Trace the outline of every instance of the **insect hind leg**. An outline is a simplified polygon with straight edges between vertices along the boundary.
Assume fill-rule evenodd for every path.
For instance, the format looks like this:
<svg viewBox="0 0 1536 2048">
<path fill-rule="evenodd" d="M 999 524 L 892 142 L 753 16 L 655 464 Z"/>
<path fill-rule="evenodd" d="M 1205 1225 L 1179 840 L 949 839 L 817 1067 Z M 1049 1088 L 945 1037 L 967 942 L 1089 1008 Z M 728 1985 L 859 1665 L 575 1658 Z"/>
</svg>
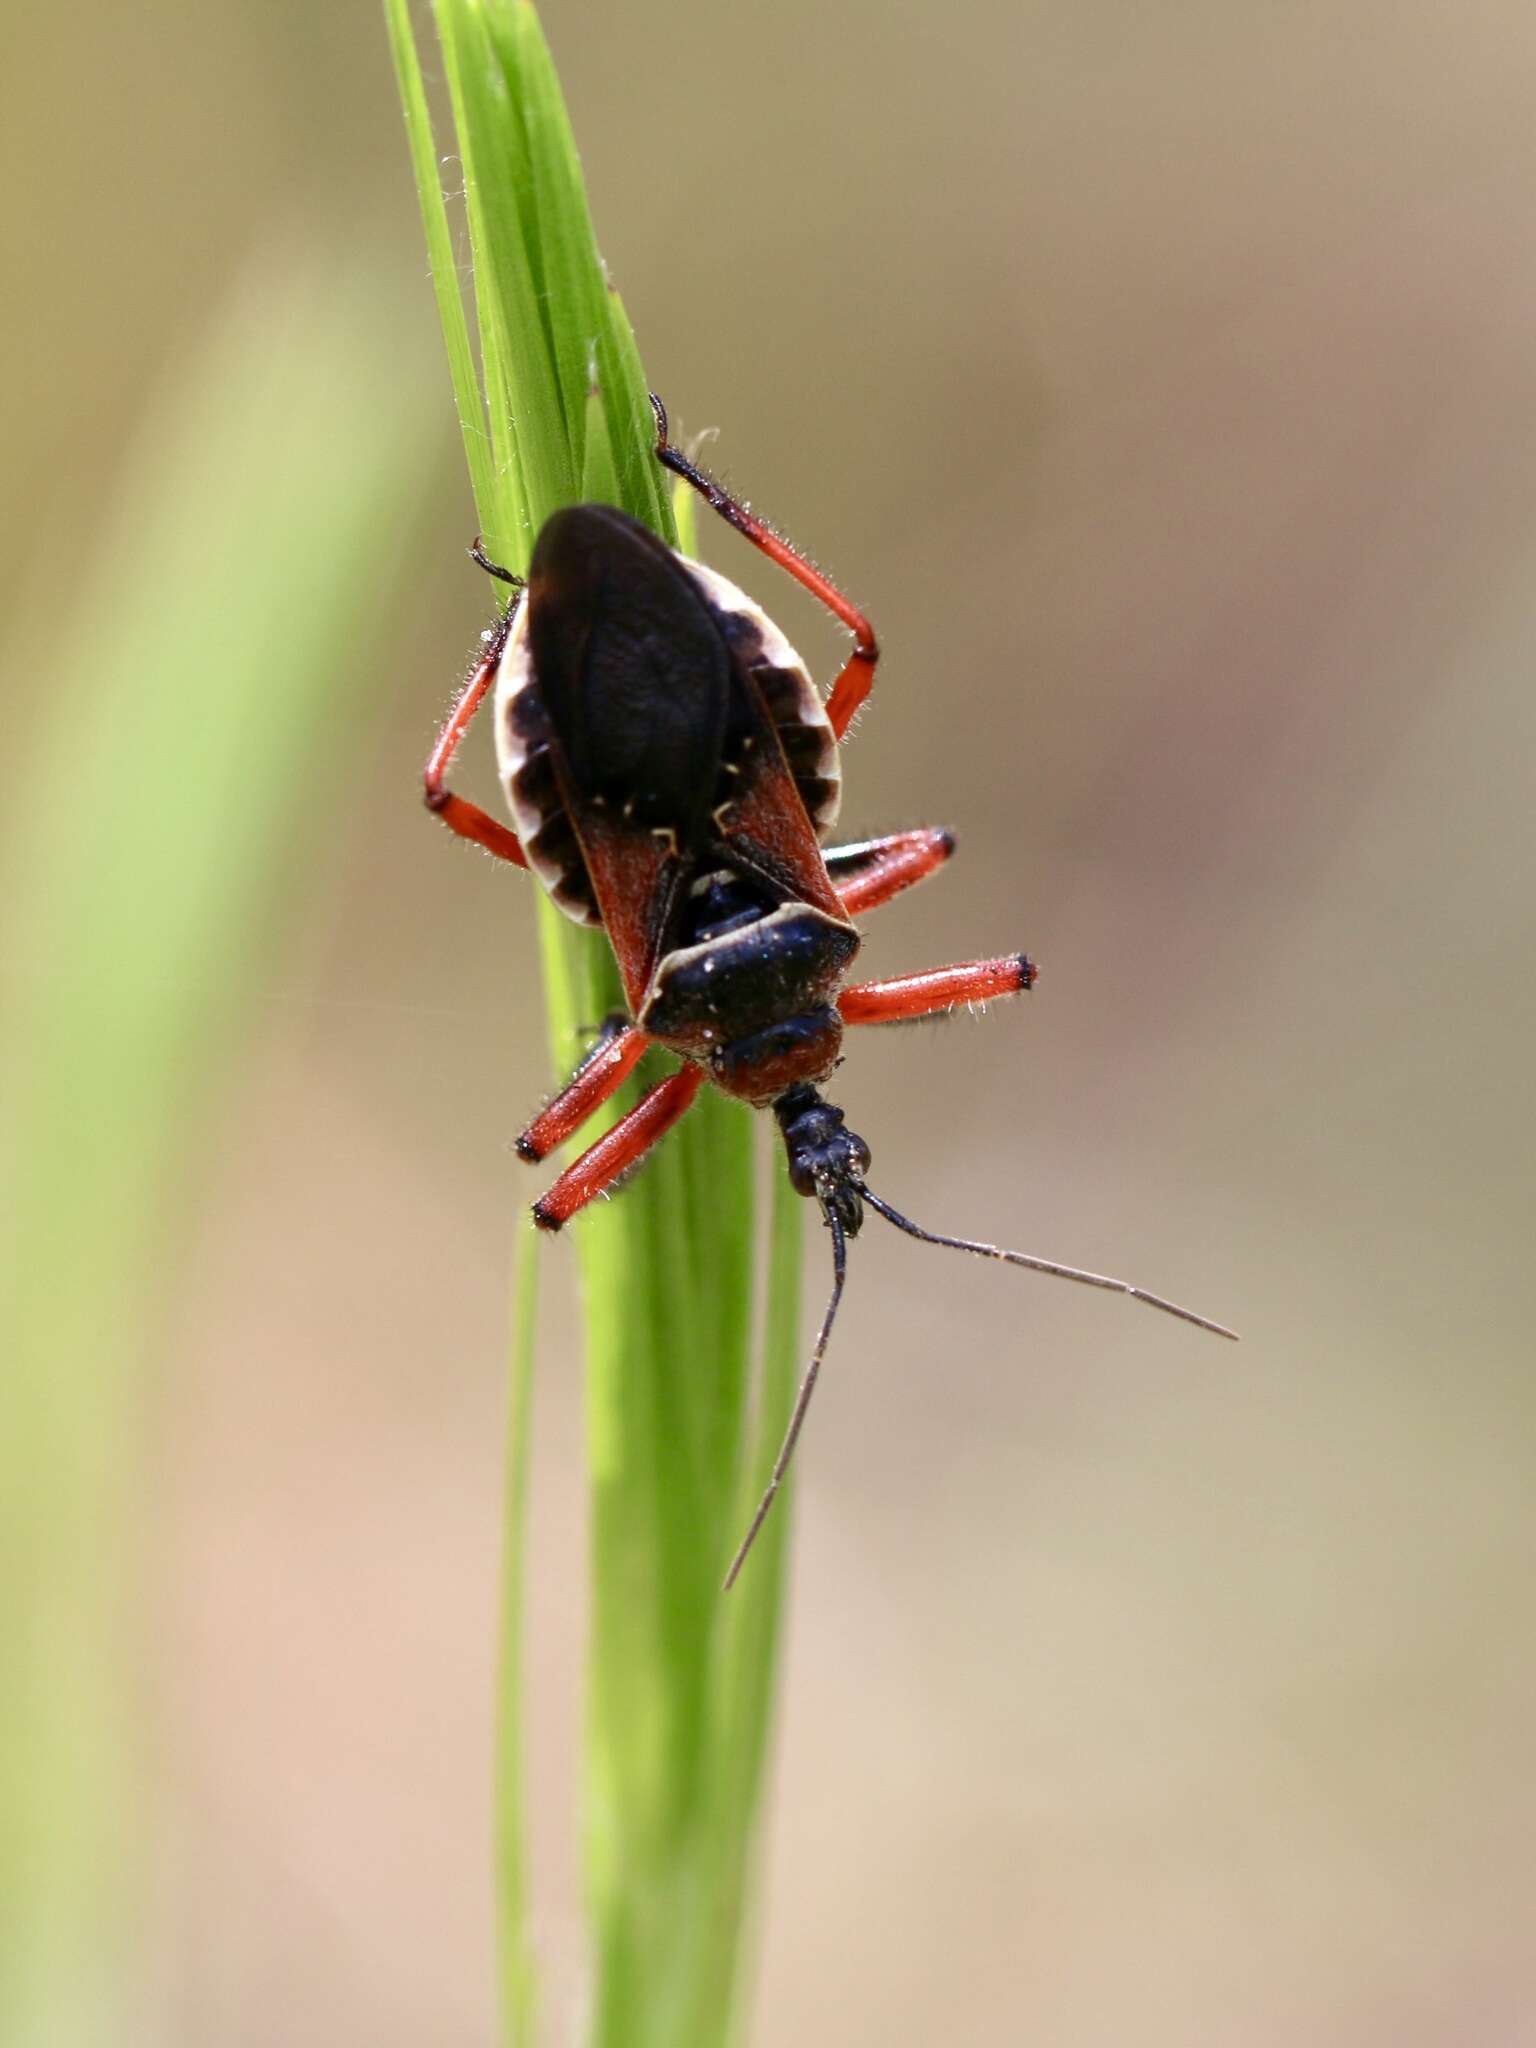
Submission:
<svg viewBox="0 0 1536 2048">
<path fill-rule="evenodd" d="M 477 805 L 446 788 L 446 776 L 464 736 L 494 680 L 516 612 L 515 600 L 486 637 L 484 652 L 458 696 L 423 770 L 425 805 L 453 832 L 510 864 L 526 869 L 528 861 L 516 834 Z"/>
<path fill-rule="evenodd" d="M 835 735 L 840 741 L 873 686 L 880 651 L 873 627 L 865 615 L 795 547 L 767 525 L 709 474 L 669 442 L 668 415 L 659 396 L 650 394 L 657 427 L 655 454 L 661 463 L 696 489 L 718 514 L 815 597 L 853 634 L 855 645 L 833 685 L 825 708 Z"/>
</svg>

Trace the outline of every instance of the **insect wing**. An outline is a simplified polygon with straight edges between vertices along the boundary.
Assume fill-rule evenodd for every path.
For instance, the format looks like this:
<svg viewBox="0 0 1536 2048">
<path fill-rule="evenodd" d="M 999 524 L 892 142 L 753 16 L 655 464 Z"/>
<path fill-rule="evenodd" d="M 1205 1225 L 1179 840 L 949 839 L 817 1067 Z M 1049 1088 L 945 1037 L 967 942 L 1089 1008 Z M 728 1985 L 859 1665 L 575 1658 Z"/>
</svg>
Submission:
<svg viewBox="0 0 1536 2048">
<path fill-rule="evenodd" d="M 634 1015 L 640 1011 L 666 943 L 673 908 L 700 867 L 733 866 L 762 882 L 771 901 L 807 903 L 846 923 L 846 915 L 826 870 L 822 851 L 772 721 L 750 674 L 734 673 L 729 731 L 715 792 L 727 791 L 691 842 L 680 842 L 665 828 L 643 829 L 609 805 L 572 803 L 573 820 Z"/>
<path fill-rule="evenodd" d="M 610 809 L 636 830 L 670 834 L 682 850 L 696 843 L 707 826 L 732 696 L 732 660 L 707 605 L 670 550 L 627 516 L 600 505 L 580 505 L 555 514 L 543 527 L 533 556 L 529 589 L 531 649 L 539 684 L 560 749 L 571 797 L 585 806 Z"/>
<path fill-rule="evenodd" d="M 829 878 L 820 844 L 757 684 L 749 672 L 738 675 L 747 728 L 741 744 L 728 759 L 727 794 L 712 816 L 718 844 L 730 861 L 770 882 L 785 901 L 806 902 L 842 920 L 842 905 Z"/>
<path fill-rule="evenodd" d="M 528 603 L 532 661 L 555 745 L 556 772 L 632 1008 L 642 998 L 672 903 L 694 852 L 707 836 L 735 680 L 731 658 L 705 601 L 665 545 L 621 512 L 598 505 L 580 505 L 556 513 L 541 530 L 530 569 Z"/>
<path fill-rule="evenodd" d="M 825 869 L 816 833 L 755 672 L 734 646 L 732 619 L 717 606 L 695 573 L 647 530 L 613 508 L 583 504 L 555 514 L 540 532 L 529 573 L 529 646 L 563 797 L 633 1010 L 639 1011 L 664 944 L 673 906 L 702 861 L 730 863 L 763 881 L 774 900 L 807 902 L 841 919 L 841 906 Z"/>
</svg>

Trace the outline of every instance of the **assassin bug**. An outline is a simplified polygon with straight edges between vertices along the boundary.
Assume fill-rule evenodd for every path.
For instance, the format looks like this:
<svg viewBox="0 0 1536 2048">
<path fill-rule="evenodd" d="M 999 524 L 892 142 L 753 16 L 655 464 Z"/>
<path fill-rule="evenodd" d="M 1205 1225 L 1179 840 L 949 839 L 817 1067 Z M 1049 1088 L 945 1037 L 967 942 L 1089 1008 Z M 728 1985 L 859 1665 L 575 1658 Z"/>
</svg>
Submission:
<svg viewBox="0 0 1536 2048">
<path fill-rule="evenodd" d="M 824 706 L 802 661 L 767 615 L 723 576 L 678 554 L 625 513 L 601 504 L 578 504 L 552 514 L 537 536 L 526 581 L 471 550 L 479 565 L 514 589 L 424 768 L 426 803 L 453 831 L 513 865 L 531 869 L 570 918 L 606 930 L 624 983 L 629 1013 L 610 1021 L 574 1075 L 516 1142 L 522 1159 L 542 1162 L 615 1093 L 653 1043 L 683 1062 L 565 1170 L 532 1207 L 536 1224 L 555 1231 L 634 1166 L 687 1111 L 707 1079 L 730 1096 L 774 1112 L 795 1191 L 818 1202 L 832 1240 L 833 1288 L 769 1484 L 724 1581 L 732 1585 L 780 1487 L 800 1433 L 844 1289 L 847 1239 L 859 1233 L 866 1205 L 910 1237 L 1121 1293 L 1228 1338 L 1224 1326 L 1118 1279 L 919 1227 L 869 1187 L 870 1149 L 819 1091 L 838 1061 L 846 1027 L 903 1021 L 1030 989 L 1037 969 L 1021 952 L 887 980 L 847 982 L 861 940 L 853 922 L 938 870 L 954 850 L 948 830 L 924 828 L 824 850 L 840 797 L 839 745 L 873 685 L 880 650 L 869 622 L 818 569 L 669 442 L 666 410 L 654 396 L 657 458 L 832 612 L 855 641 Z M 494 684 L 496 754 L 513 829 L 446 788 L 445 776 L 471 719 Z"/>
</svg>

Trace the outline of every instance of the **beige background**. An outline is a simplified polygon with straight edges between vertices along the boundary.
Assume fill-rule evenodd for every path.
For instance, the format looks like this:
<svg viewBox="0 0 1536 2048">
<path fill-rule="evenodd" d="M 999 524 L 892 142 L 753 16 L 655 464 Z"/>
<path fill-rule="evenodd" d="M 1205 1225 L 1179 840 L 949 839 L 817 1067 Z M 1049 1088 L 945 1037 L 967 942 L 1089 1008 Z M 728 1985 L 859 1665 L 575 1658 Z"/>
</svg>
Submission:
<svg viewBox="0 0 1536 2048">
<path fill-rule="evenodd" d="M 652 374 L 688 428 L 719 424 L 718 463 L 869 605 L 889 658 L 849 758 L 849 826 L 951 823 L 963 852 L 944 880 L 880 919 L 867 956 L 879 972 L 1026 943 L 1047 971 L 1027 1004 L 855 1047 L 842 1094 L 892 1196 L 928 1220 L 1131 1274 L 1240 1325 L 1238 1354 L 1123 1304 L 930 1254 L 871 1228 L 805 1457 L 794 1616 L 772 1809 L 761 2042 L 1517 2044 L 1536 2039 L 1531 1269 L 1536 489 L 1536 37 L 1519 9 L 1490 4 L 853 6 L 548 5 L 596 214 Z M 485 608 L 444 377 L 442 459 L 379 552 L 415 551 L 414 579 L 378 592 L 394 638 L 372 725 L 333 766 L 338 795 L 224 1127 L 211 1137 L 191 1281 L 177 1275 L 147 1486 L 145 1963 L 165 2043 L 485 2044 L 493 2036 L 485 1799 L 508 1243 L 529 1190 L 507 1142 L 543 1086 L 527 889 L 427 829 L 412 778 Z M 195 10 L 153 4 L 11 25 L 13 272 L 44 275 L 45 317 L 11 335 L 26 399 L 5 431 L 16 524 L 1 565 L 14 607 L 68 603 L 67 534 L 91 530 L 141 402 L 255 245 L 288 235 L 398 275 L 398 330 L 429 341 L 434 317 L 380 22 L 370 4 Z M 540 1395 L 533 1634 L 537 1876 L 551 2041 L 571 2040 L 582 2008 L 572 1818 L 582 1575 L 578 1393 L 566 1249 L 553 1245 Z M 710 556 L 769 603 L 824 673 L 839 637 L 725 535 Z"/>
</svg>

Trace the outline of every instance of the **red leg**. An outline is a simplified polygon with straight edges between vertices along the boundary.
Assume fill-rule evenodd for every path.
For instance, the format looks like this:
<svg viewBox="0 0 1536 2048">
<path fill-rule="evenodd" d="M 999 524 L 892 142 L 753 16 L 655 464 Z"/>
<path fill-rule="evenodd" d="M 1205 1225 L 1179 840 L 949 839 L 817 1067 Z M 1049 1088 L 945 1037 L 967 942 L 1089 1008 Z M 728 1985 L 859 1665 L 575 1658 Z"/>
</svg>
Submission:
<svg viewBox="0 0 1536 2048">
<path fill-rule="evenodd" d="M 485 652 L 457 699 L 424 769 L 425 804 L 455 833 L 511 864 L 526 868 L 526 856 L 513 830 L 490 817 L 481 807 L 448 791 L 443 782 L 464 734 L 493 681 L 517 608 L 514 600 L 487 639 Z"/>
<path fill-rule="evenodd" d="M 841 592 L 802 555 L 669 442 L 667 415 L 661 400 L 653 393 L 651 399 L 657 426 L 656 456 L 663 464 L 701 493 L 713 509 L 756 547 L 796 579 L 849 629 L 855 640 L 855 647 L 836 679 L 827 701 L 827 713 L 837 739 L 841 739 L 872 687 L 879 651 L 872 624 Z"/>
<path fill-rule="evenodd" d="M 1034 985 L 1038 969 L 1025 955 L 1015 954 L 994 959 L 964 963 L 896 979 L 857 985 L 843 990 L 837 1005 L 845 1023 L 851 1026 L 906 1021 L 948 1010 L 961 1004 L 979 1002 L 1028 990 Z"/>
<path fill-rule="evenodd" d="M 586 1151 L 533 1206 L 534 1221 L 542 1230 L 558 1230 L 578 1211 L 611 1186 L 613 1182 L 654 1146 L 691 1106 L 704 1080 L 703 1069 L 691 1062 L 653 1087 L 633 1110 Z"/>
<path fill-rule="evenodd" d="M 850 916 L 876 909 L 939 869 L 954 851 L 954 835 L 941 828 L 921 828 L 854 845 L 826 849 L 825 858 L 831 880 Z"/>
<path fill-rule="evenodd" d="M 644 1031 L 622 1019 L 620 1027 L 602 1036 L 567 1084 L 525 1130 L 515 1145 L 520 1157 L 531 1163 L 541 1161 L 575 1132 L 622 1085 L 642 1057 L 649 1041 Z"/>
</svg>

